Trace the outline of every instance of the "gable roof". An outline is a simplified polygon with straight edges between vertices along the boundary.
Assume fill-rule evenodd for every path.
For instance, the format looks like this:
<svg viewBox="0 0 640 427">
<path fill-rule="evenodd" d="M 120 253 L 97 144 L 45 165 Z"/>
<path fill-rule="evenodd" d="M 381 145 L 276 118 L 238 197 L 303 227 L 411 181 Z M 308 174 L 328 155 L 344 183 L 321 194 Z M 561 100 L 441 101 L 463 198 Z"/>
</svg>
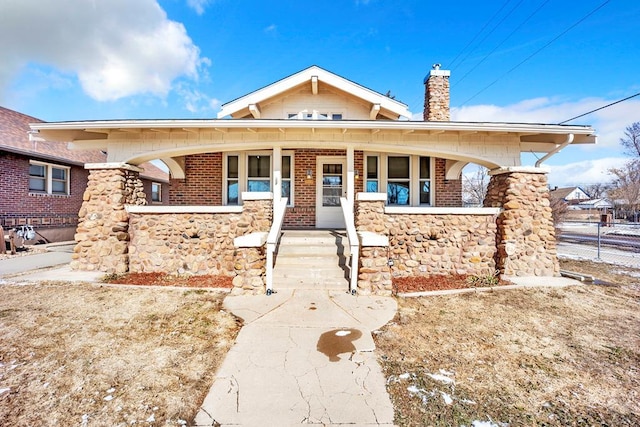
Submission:
<svg viewBox="0 0 640 427">
<path fill-rule="evenodd" d="M 372 109 L 379 108 L 379 113 L 389 118 L 394 119 L 411 116 L 407 105 L 328 71 L 314 65 L 303 70 L 227 103 L 223 104 L 221 110 L 216 117 L 220 119 L 250 109 L 251 105 L 256 105 L 306 83 L 311 85 L 313 93 L 317 93 L 317 85 L 321 83 L 347 93 L 371 105 Z"/>
<path fill-rule="evenodd" d="M 101 163 L 106 162 L 107 156 L 105 152 L 96 149 L 82 150 L 70 150 L 66 142 L 47 140 L 37 136 L 33 136 L 30 124 L 39 123 L 46 123 L 40 119 L 0 106 L 0 151 L 4 151 L 51 161 L 61 164 L 83 166 L 87 163 Z M 142 177 L 153 179 L 164 182 L 168 182 L 168 174 L 151 163 L 147 162 L 140 165 L 145 171 L 141 173 Z"/>
<path fill-rule="evenodd" d="M 550 191 L 550 198 L 555 199 L 565 199 L 574 191 L 578 190 L 586 195 L 587 197 L 580 200 L 584 200 L 589 198 L 588 194 L 583 190 L 579 187 L 575 186 L 574 187 L 570 187 L 556 188 Z"/>
</svg>

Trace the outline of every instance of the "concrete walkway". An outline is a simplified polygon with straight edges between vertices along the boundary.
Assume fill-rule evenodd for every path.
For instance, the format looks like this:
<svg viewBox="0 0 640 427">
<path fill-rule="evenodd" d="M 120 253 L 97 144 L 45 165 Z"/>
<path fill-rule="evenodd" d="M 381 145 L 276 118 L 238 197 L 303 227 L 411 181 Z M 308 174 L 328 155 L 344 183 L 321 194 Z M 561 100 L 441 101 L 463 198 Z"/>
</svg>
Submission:
<svg viewBox="0 0 640 427">
<path fill-rule="evenodd" d="M 344 292 L 320 290 L 282 290 L 270 296 L 230 296 L 225 299 L 225 309 L 244 319 L 244 324 L 234 345 L 225 359 L 195 421 L 197 426 L 227 426 L 231 425 L 254 426 L 288 426 L 302 424 L 368 426 L 393 426 L 393 409 L 385 387 L 385 379 L 373 353 L 374 345 L 371 334 L 394 317 L 397 307 L 394 298 L 371 296 L 353 296 Z"/>
</svg>

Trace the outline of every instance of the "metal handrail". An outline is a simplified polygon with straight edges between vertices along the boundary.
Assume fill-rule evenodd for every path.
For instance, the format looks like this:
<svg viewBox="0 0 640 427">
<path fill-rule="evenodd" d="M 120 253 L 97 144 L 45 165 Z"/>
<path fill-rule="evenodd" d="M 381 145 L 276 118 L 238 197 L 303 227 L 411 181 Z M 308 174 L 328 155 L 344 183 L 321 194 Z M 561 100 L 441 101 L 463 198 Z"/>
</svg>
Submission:
<svg viewBox="0 0 640 427">
<path fill-rule="evenodd" d="M 341 205 L 345 222 L 345 226 L 349 242 L 351 258 L 351 262 L 349 275 L 350 281 L 350 292 L 355 295 L 357 288 L 359 249 L 359 241 L 354 222 L 354 214 L 352 202 L 350 202 L 346 197 L 341 197 L 340 200 Z"/>
<path fill-rule="evenodd" d="M 270 230 L 268 234 L 266 243 L 267 247 L 266 260 L 266 291 L 267 295 L 271 295 L 273 291 L 273 277 L 274 257 L 274 253 L 277 247 L 283 221 L 288 201 L 288 198 L 283 198 L 275 201 L 274 200 L 273 221 Z"/>
</svg>

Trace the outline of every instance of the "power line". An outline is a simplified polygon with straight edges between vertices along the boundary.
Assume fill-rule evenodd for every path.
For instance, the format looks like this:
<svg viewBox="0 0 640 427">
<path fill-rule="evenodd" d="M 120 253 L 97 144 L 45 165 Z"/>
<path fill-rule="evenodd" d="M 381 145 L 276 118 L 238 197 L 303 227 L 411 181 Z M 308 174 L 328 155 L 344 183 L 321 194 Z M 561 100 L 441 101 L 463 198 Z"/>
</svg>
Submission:
<svg viewBox="0 0 640 427">
<path fill-rule="evenodd" d="M 574 28 L 595 13 L 604 6 L 612 0 L 606 0 L 601 4 L 579 20 L 555 37 L 550 41 L 503 74 L 491 83 L 479 91 L 471 97 L 462 103 L 460 106 L 464 105 L 492 86 L 500 80 L 515 70 L 535 56 Z"/>
<path fill-rule="evenodd" d="M 456 61 L 462 54 L 477 38 L 496 17 L 506 6 L 511 0 L 506 0 L 504 4 L 500 8 L 485 24 L 476 34 L 472 39 L 457 55 L 448 67 L 452 70 Z"/>
<path fill-rule="evenodd" d="M 510 38 L 543 8 L 550 0 L 546 0 L 533 12 L 522 22 L 505 38 L 492 50 L 473 67 L 457 81 L 452 87 L 458 84 L 462 81 L 472 72 L 477 68 L 497 50 L 501 46 Z"/>
<path fill-rule="evenodd" d="M 558 125 L 564 124 L 573 120 L 590 114 L 601 110 L 612 106 L 617 104 L 628 100 L 640 95 L 640 91 L 638 93 L 611 103 L 593 110 L 587 112 L 571 118 L 558 123 Z"/>
<path fill-rule="evenodd" d="M 472 53 L 476 51 L 476 50 L 504 21 L 521 5 L 524 0 L 520 0 L 514 7 L 509 10 L 505 16 L 503 16 L 501 20 L 496 24 L 493 27 L 476 45 L 473 49 L 470 50 L 460 62 L 459 66 L 463 64 Z"/>
</svg>

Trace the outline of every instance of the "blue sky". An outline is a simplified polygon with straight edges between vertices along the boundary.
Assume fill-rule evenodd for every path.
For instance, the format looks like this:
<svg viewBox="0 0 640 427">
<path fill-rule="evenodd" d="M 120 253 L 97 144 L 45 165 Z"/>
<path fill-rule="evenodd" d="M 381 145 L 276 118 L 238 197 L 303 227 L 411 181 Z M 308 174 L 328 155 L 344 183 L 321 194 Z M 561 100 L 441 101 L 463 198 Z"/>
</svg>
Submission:
<svg viewBox="0 0 640 427">
<path fill-rule="evenodd" d="M 382 93 L 389 91 L 420 117 L 423 103 L 423 79 L 434 62 L 451 71 L 451 103 L 453 120 L 555 123 L 640 92 L 640 5 L 637 0 L 584 0 L 408 1 L 352 0 L 313 2 L 289 1 L 181 0 L 0 0 L 0 104 L 47 121 L 152 118 L 213 118 L 222 104 L 314 64 Z M 569 147 L 548 161 L 551 185 L 581 185 L 607 180 L 606 169 L 625 161 L 618 144 L 625 127 L 640 119 L 640 97 L 571 122 L 594 125 L 600 138 L 597 147 Z M 530 165 L 536 159 L 529 155 L 522 160 Z"/>
</svg>

